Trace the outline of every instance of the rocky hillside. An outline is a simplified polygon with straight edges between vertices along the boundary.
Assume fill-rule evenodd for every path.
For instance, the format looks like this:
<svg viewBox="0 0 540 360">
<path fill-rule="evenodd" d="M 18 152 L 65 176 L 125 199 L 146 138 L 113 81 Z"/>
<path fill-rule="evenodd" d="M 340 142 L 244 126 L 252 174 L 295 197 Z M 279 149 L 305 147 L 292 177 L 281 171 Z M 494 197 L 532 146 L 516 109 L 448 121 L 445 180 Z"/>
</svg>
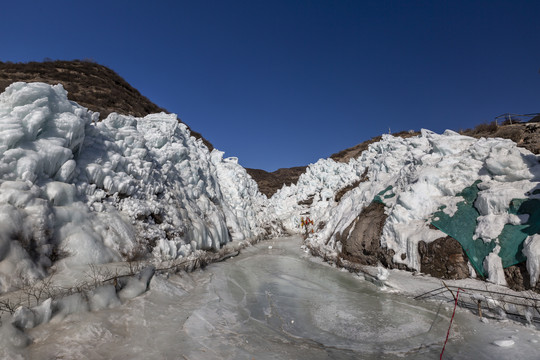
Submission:
<svg viewBox="0 0 540 360">
<path fill-rule="evenodd" d="M 278 190 L 284 186 L 282 185 L 288 185 L 295 184 L 300 176 L 306 171 L 307 166 L 300 166 L 302 167 L 281 168 L 273 172 L 268 172 L 264 170 L 246 168 L 248 173 L 257 183 L 259 187 L 259 190 L 269 198 Z"/>
<path fill-rule="evenodd" d="M 460 132 L 461 134 L 477 138 L 485 137 L 488 138 L 498 137 L 512 140 L 520 147 L 524 148 L 535 154 L 540 154 L 540 117 L 538 116 L 525 123 L 516 123 L 504 122 L 499 126 L 495 121 L 488 124 L 481 124 L 472 129 L 468 129 Z"/>
<path fill-rule="evenodd" d="M 495 122 L 487 124 L 481 124 L 472 129 L 460 130 L 459 133 L 463 135 L 478 138 L 484 137 L 489 138 L 497 137 L 502 138 L 509 139 L 517 143 L 518 146 L 525 148 L 535 154 L 540 154 L 540 115 L 525 123 L 514 123 L 504 122 L 499 125 Z M 370 144 L 380 141 L 382 137 L 378 136 L 349 148 L 343 150 L 330 156 L 330 158 L 338 162 L 347 162 L 352 158 L 357 158 L 362 152 L 366 150 Z M 391 135 L 403 138 L 407 138 L 421 134 L 415 131 L 402 131 Z"/>
<path fill-rule="evenodd" d="M 13 82 L 42 82 L 54 85 L 61 83 L 67 91 L 69 99 L 89 109 L 100 113 L 101 120 L 105 118 L 112 112 L 139 117 L 143 117 L 151 113 L 167 112 L 166 110 L 156 105 L 134 88 L 114 71 L 102 65 L 89 61 L 55 61 L 20 63 L 0 62 L 0 93 Z M 206 146 L 212 151 L 213 145 L 198 133 L 190 130 L 194 137 L 202 139 Z"/>
<path fill-rule="evenodd" d="M 535 154 L 540 154 L 540 116 L 537 117 L 526 123 L 512 123 L 504 122 L 499 125 L 494 122 L 487 124 L 481 124 L 472 129 L 461 130 L 460 134 L 477 138 L 485 137 L 490 139 L 495 137 L 509 139 L 517 143 L 518 146 L 525 148 Z M 256 180 L 259 185 L 260 191 L 270 197 L 279 189 L 286 185 L 296 183 L 301 174 L 305 173 L 306 167 L 295 167 L 291 168 L 283 168 L 271 173 L 257 169 L 246 169 L 251 176 Z M 372 144 L 381 140 L 383 136 L 378 136 L 341 151 L 330 156 L 331 159 L 337 162 L 346 163 L 353 159 L 358 157 Z M 406 139 L 421 134 L 416 131 L 402 131 L 391 135 Z"/>
</svg>

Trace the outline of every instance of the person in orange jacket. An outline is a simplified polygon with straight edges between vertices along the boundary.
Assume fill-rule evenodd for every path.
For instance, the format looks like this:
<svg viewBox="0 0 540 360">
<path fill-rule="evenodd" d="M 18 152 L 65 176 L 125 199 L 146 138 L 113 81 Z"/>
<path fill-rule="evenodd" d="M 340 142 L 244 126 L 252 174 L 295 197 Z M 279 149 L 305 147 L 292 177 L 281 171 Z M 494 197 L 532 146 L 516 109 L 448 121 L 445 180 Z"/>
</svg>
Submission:
<svg viewBox="0 0 540 360">
<path fill-rule="evenodd" d="M 301 227 L 305 227 L 305 236 L 307 237 L 309 233 L 309 225 L 312 225 L 313 227 L 314 223 L 313 220 L 312 220 L 308 217 L 307 216 L 305 220 L 302 216 L 301 221 Z M 315 230 L 311 229 L 311 233 L 314 233 L 314 231 Z"/>
</svg>

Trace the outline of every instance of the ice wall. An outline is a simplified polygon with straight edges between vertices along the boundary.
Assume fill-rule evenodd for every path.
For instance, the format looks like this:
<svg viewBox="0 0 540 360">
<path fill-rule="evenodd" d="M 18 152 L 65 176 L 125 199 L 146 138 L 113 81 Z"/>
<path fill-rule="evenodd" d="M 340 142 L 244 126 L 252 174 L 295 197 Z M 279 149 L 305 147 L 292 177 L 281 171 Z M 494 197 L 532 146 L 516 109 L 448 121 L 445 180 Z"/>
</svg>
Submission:
<svg viewBox="0 0 540 360">
<path fill-rule="evenodd" d="M 224 201 L 227 205 L 224 209 L 225 216 L 232 235 L 233 240 L 243 240 L 256 237 L 260 238 L 270 236 L 274 236 L 283 234 L 284 230 L 280 222 L 277 218 L 276 210 L 268 200 L 266 196 L 259 192 L 257 183 L 248 175 L 246 170 L 242 166 L 238 165 L 238 159 L 234 157 L 223 159 L 223 152 L 214 149 L 211 154 L 211 160 L 216 169 L 216 174 L 221 188 Z"/>
<path fill-rule="evenodd" d="M 210 153 L 201 141 L 191 137 L 185 125 L 179 123 L 175 115 L 155 114 L 140 118 L 113 114 L 98 124 L 98 115 L 67 99 L 67 94 L 61 85 L 51 86 L 41 83 L 13 83 L 0 96 L 0 292 L 43 276 L 54 261 L 60 261 L 66 265 L 107 262 L 136 257 L 151 252 L 159 261 L 188 255 L 197 249 L 215 249 L 232 240 L 277 234 L 278 227 L 266 227 L 263 223 L 275 221 L 275 215 L 243 168 L 233 161 L 222 158 L 221 152 Z"/>
<path fill-rule="evenodd" d="M 479 192 L 474 205 L 479 214 L 473 240 L 498 243 L 499 237 L 506 224 L 517 225 L 527 221 L 527 217 L 507 213 L 512 199 L 534 199 L 539 197 L 540 166 L 537 157 L 509 140 L 501 139 L 476 139 L 460 135 L 452 131 L 447 131 L 441 135 L 423 129 L 420 136 L 405 139 L 385 134 L 381 141 L 373 144 L 359 157 L 346 164 L 338 164 L 331 160 L 322 160 L 310 166 L 295 185 L 281 189 L 271 199 L 280 217 L 290 230 L 298 231 L 300 214 L 308 213 L 315 222 L 315 228 L 321 228 L 310 236 L 308 241 L 323 252 L 335 256 L 341 251 L 342 246 L 336 235 L 341 234 L 359 215 L 363 209 L 377 197 L 385 204 L 385 211 L 388 217 L 383 229 L 381 246 L 395 250 L 394 262 L 403 263 L 413 269 L 420 269 L 417 243 L 422 240 L 428 243 L 445 235 L 441 231 L 428 228 L 436 211 L 441 210 L 451 217 L 464 199 L 459 195 L 462 190 L 478 182 Z M 490 271 L 489 278 L 497 282 L 502 282 L 500 261 L 494 261 L 499 252 L 493 252 L 484 266 Z M 355 187 L 338 202 L 334 201 L 336 191 L 355 182 Z M 313 203 L 308 206 L 304 205 L 308 198 Z M 539 262 L 530 260 L 531 268 Z"/>
<path fill-rule="evenodd" d="M 67 265 L 110 262 L 151 253 L 158 261 L 191 255 L 197 249 L 215 250 L 227 242 L 279 235 L 282 223 L 289 231 L 300 232 L 300 217 L 309 215 L 315 222 L 315 231 L 307 241 L 328 254 L 338 254 L 342 246 L 338 237 L 376 197 L 383 202 L 387 216 L 380 245 L 395 250 L 394 261 L 419 270 L 417 243 L 422 240 L 428 242 L 443 236 L 442 232 L 428 227 L 438 210 L 453 217 L 463 199 L 461 192 L 476 183 L 479 191 L 473 205 L 478 214 L 472 240 L 500 245 L 487 259 L 484 265 L 492 281 L 502 282 L 500 255 L 505 253 L 504 244 L 499 244 L 500 235 L 508 225 L 524 225 L 528 216 L 508 212 L 512 199 L 540 199 L 540 168 L 536 156 L 503 139 L 472 139 L 447 130 L 442 136 L 426 130 L 419 136 L 406 139 L 385 135 L 359 157 L 345 164 L 326 159 L 310 165 L 295 185 L 282 188 L 269 200 L 258 191 L 256 184 L 234 158 L 223 158 L 223 153 L 215 149 L 212 153 L 179 122 L 175 115 L 155 114 L 140 118 L 113 114 L 98 124 L 96 114 L 68 100 L 66 91 L 59 85 L 14 83 L 0 97 L 0 292 L 43 276 L 54 261 Z M 539 255 L 535 234 L 531 234 L 524 247 L 532 283 L 537 283 Z M 348 187 L 352 188 L 337 202 L 337 194 Z"/>
<path fill-rule="evenodd" d="M 321 159 L 314 164 L 312 164 L 307 168 L 305 173 L 301 175 L 296 184 L 289 186 L 285 186 L 276 192 L 271 199 L 271 202 L 275 208 L 279 218 L 287 229 L 294 232 L 301 231 L 301 217 L 305 214 L 309 213 L 311 217 L 318 221 L 327 221 L 329 217 L 329 212 L 335 205 L 335 194 L 342 188 L 360 179 L 365 170 L 361 163 L 354 161 L 345 164 L 336 162 L 331 159 Z"/>
</svg>

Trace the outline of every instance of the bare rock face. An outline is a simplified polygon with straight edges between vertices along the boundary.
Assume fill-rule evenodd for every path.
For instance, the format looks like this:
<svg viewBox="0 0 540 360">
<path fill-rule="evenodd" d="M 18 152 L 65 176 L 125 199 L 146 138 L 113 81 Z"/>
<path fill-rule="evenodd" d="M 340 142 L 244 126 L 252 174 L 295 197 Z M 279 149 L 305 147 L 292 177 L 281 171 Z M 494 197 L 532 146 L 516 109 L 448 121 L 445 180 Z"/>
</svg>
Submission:
<svg viewBox="0 0 540 360">
<path fill-rule="evenodd" d="M 470 274 L 467 262 L 467 257 L 462 247 L 458 241 L 449 236 L 438 239 L 430 243 L 426 243 L 422 241 L 419 242 L 418 247 L 421 263 L 421 272 L 438 278 L 449 279 L 461 279 L 469 277 Z"/>
<path fill-rule="evenodd" d="M 363 210 L 355 221 L 336 238 L 343 244 L 341 256 L 340 257 L 351 262 L 366 265 L 376 266 L 379 263 L 388 268 L 397 268 L 407 270 L 406 266 L 402 264 L 394 264 L 392 258 L 394 254 L 394 250 L 389 250 L 380 246 L 380 239 L 382 235 L 382 230 L 388 216 L 384 213 L 384 205 L 377 202 L 373 202 Z"/>
<path fill-rule="evenodd" d="M 373 203 L 364 209 L 357 219 L 341 234 L 340 240 L 343 246 L 342 251 L 343 257 L 350 261 L 356 262 L 367 265 L 376 265 L 378 260 L 378 255 L 380 248 L 380 238 L 382 233 L 382 229 L 386 220 L 387 216 L 384 212 L 384 205 L 379 203 Z M 351 227 L 353 228 L 351 233 Z"/>
<path fill-rule="evenodd" d="M 523 263 L 517 264 L 504 269 L 505 278 L 507 283 L 508 287 L 516 291 L 523 291 L 531 289 L 530 282 L 530 276 L 528 272 L 524 261 Z"/>
</svg>

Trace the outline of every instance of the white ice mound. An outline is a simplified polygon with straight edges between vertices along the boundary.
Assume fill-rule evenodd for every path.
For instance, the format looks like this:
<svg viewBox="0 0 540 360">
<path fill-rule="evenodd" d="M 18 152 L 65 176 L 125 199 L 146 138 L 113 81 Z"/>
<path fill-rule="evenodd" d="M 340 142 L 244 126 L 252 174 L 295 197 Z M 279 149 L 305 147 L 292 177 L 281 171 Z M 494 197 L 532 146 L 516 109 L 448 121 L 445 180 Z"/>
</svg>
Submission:
<svg viewBox="0 0 540 360">
<path fill-rule="evenodd" d="M 118 285 L 122 288 L 118 292 L 118 298 L 123 302 L 134 298 L 138 296 L 147 291 L 150 285 L 150 281 L 154 275 L 155 271 L 155 267 L 150 266 L 143 269 L 137 276 L 133 276 L 128 278 L 121 278 Z"/>
<path fill-rule="evenodd" d="M 64 226 L 75 221 L 74 217 L 86 208 L 77 203 L 74 185 L 64 182 L 74 177 L 74 158 L 80 153 L 85 137 L 85 129 L 97 115 L 67 100 L 67 94 L 61 85 L 54 86 L 38 83 L 33 84 L 13 83 L 0 96 L 0 220 L 0 293 L 21 282 L 32 281 L 44 274 L 44 269 L 49 266 L 60 248 L 60 243 L 57 234 Z M 105 251 L 97 245 L 96 250 Z M 55 179 L 60 179 L 63 183 L 57 183 Z M 112 254 L 108 254 L 108 260 L 112 259 Z"/>
<path fill-rule="evenodd" d="M 69 176 L 68 172 L 71 162 L 67 162 L 79 151 L 84 140 L 85 126 L 98 114 L 91 114 L 83 108 L 67 100 L 67 93 L 61 85 L 51 86 L 40 83 L 30 85 L 23 83 L 14 83 L 5 90 L 0 96 L 0 151 L 2 155 L 0 171 L 0 177 L 5 180 L 27 180 L 34 182 L 41 177 L 54 178 L 62 167 L 68 163 L 61 173 Z"/>
<path fill-rule="evenodd" d="M 150 252 L 160 260 L 186 256 L 198 249 L 217 249 L 232 239 L 242 239 L 276 233 L 277 227 L 264 227 L 264 221 L 273 222 L 276 216 L 243 168 L 233 161 L 223 159 L 218 151 L 212 156 L 202 142 L 191 136 L 187 128 L 172 114 L 154 114 L 141 118 L 112 114 L 102 122 L 97 122 L 98 115 L 67 99 L 67 94 L 61 85 L 52 86 L 40 83 L 13 83 L 0 97 L 0 293 L 17 285 L 43 276 L 50 265 L 61 258 L 66 265 L 109 262 Z"/>
<path fill-rule="evenodd" d="M 276 220 L 276 213 L 274 208 L 269 202 L 266 196 L 259 192 L 257 183 L 248 175 L 245 169 L 238 164 L 236 158 L 227 158 L 223 159 L 223 152 L 214 149 L 211 154 L 211 160 L 216 169 L 216 173 L 222 192 L 223 199 L 228 206 L 223 208 L 225 215 L 233 240 L 241 240 L 259 237 L 274 235 L 282 233 L 282 228 L 279 221 Z"/>
</svg>

